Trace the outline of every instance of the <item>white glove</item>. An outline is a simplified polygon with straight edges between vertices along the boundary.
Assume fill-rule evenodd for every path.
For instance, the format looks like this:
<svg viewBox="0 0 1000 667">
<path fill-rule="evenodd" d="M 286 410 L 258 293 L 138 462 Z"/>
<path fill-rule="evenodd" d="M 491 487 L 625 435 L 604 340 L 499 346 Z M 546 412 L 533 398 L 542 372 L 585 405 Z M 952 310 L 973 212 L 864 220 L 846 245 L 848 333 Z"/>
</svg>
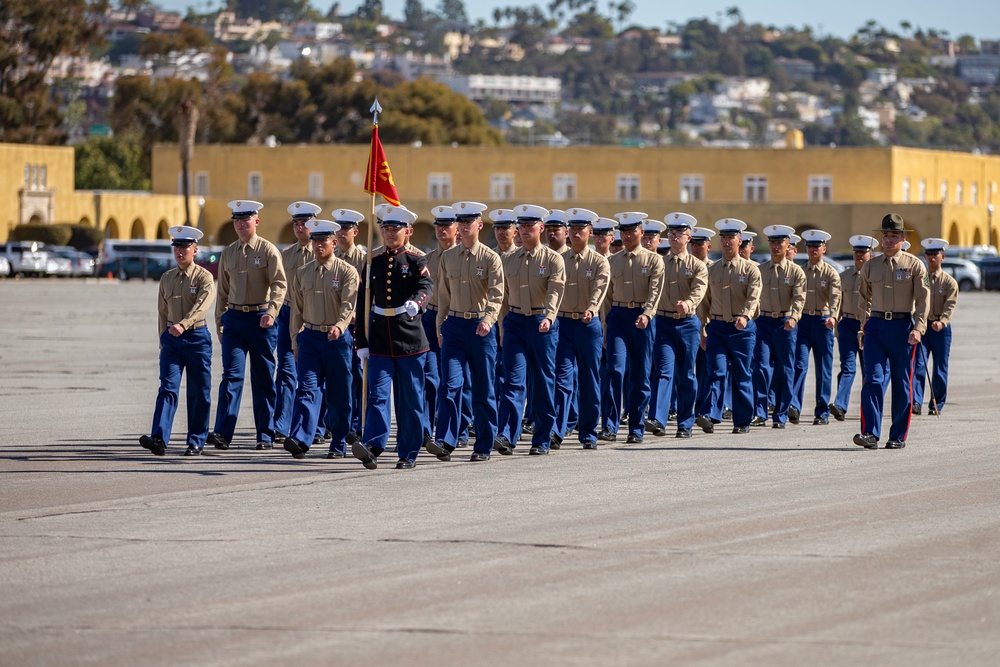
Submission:
<svg viewBox="0 0 1000 667">
<path fill-rule="evenodd" d="M 369 356 L 369 348 L 361 348 L 356 351 L 356 354 L 360 361 L 362 365 L 366 362 Z"/>
<path fill-rule="evenodd" d="M 419 311 L 419 306 L 415 301 L 409 300 L 405 302 L 403 307 L 407 314 L 412 317 L 415 317 Z"/>
</svg>

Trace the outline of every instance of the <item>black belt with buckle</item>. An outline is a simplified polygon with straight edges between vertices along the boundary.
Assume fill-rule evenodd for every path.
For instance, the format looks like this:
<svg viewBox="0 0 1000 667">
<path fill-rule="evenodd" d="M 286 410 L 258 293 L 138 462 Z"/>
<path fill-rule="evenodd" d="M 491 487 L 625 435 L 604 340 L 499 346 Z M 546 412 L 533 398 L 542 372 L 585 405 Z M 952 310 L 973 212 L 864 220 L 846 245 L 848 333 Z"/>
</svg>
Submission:
<svg viewBox="0 0 1000 667">
<path fill-rule="evenodd" d="M 761 311 L 761 315 L 773 318 L 787 317 L 791 316 L 791 311 Z"/>
<path fill-rule="evenodd" d="M 546 308 L 528 309 L 523 309 L 519 307 L 510 307 L 511 312 L 518 314 L 527 315 L 535 315 L 546 314 Z"/>
<path fill-rule="evenodd" d="M 575 320 L 579 320 L 583 318 L 587 313 L 559 311 L 558 313 L 558 317 L 570 319 Z"/>
<path fill-rule="evenodd" d="M 692 313 L 683 314 L 677 311 L 662 310 L 658 309 L 656 312 L 657 315 L 667 318 L 678 319 L 686 319 L 691 317 Z"/>
<path fill-rule="evenodd" d="M 467 320 L 476 319 L 482 319 L 485 315 L 485 311 L 463 311 L 449 310 L 449 315 L 457 317 L 463 319 Z"/>
<path fill-rule="evenodd" d="M 308 323 L 304 323 L 303 326 L 307 329 L 327 333 L 336 325 L 320 325 Z"/>
<path fill-rule="evenodd" d="M 908 312 L 895 312 L 871 311 L 871 316 L 878 319 L 893 320 L 912 319 L 912 313 Z"/>
<path fill-rule="evenodd" d="M 824 317 L 826 318 L 830 317 L 829 311 L 821 310 L 810 310 L 806 311 L 802 311 L 804 315 Z"/>
<path fill-rule="evenodd" d="M 613 301 L 611 305 L 618 307 L 622 307 L 632 309 L 640 308 L 644 308 L 644 302 L 632 301 L 625 302 L 619 301 Z"/>
<path fill-rule="evenodd" d="M 266 304 L 240 305 L 242 304 L 229 304 L 228 308 L 234 310 L 246 313 L 264 311 L 268 309 L 268 305 Z"/>
<path fill-rule="evenodd" d="M 857 315 L 850 313 L 842 313 L 842 318 L 857 320 L 861 319 Z"/>
</svg>

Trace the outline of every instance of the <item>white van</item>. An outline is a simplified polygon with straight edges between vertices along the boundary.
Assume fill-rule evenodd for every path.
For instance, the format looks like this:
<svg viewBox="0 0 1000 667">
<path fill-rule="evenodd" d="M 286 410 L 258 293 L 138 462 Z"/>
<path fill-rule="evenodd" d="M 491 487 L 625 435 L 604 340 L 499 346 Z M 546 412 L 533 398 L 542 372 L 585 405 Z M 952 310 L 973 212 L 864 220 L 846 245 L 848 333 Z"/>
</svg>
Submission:
<svg viewBox="0 0 1000 667">
<path fill-rule="evenodd" d="M 992 245 L 975 245 L 973 246 L 949 246 L 945 252 L 947 257 L 962 258 L 974 261 L 990 257 L 998 257 L 998 252 L 997 247 Z"/>
<path fill-rule="evenodd" d="M 99 264 L 109 264 L 116 261 L 121 257 L 131 257 L 154 256 L 161 258 L 172 259 L 171 241 L 167 239 L 163 240 L 146 240 L 142 239 L 128 240 L 106 239 L 103 243 L 99 260 Z"/>
<path fill-rule="evenodd" d="M 32 241 L 13 241 L 0 246 L 0 254 L 8 260 L 9 266 L 9 275 L 14 276 L 19 274 L 25 276 L 43 276 L 47 274 L 49 257 L 42 242 Z"/>
</svg>

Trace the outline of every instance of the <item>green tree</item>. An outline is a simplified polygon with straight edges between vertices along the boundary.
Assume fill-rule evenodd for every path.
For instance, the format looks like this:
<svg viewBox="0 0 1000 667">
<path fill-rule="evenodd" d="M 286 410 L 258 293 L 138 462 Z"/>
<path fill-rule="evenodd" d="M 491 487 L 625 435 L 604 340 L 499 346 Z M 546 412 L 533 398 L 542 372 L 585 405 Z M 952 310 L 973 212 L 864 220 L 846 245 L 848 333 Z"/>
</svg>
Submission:
<svg viewBox="0 0 1000 667">
<path fill-rule="evenodd" d="M 145 169 L 145 159 L 140 139 L 134 135 L 115 137 L 100 137 L 92 138 L 75 146 L 75 186 L 80 189 L 121 190 L 150 190 L 149 172 Z"/>
<path fill-rule="evenodd" d="M 404 24 L 407 29 L 411 31 L 419 31 L 424 29 L 427 16 L 427 13 L 421 1 L 422 0 L 406 0 L 404 7 Z"/>
<path fill-rule="evenodd" d="M 386 112 L 380 119 L 380 137 L 388 143 L 410 143 L 417 141 L 427 144 L 497 145 L 502 143 L 501 135 L 496 129 L 489 126 L 479 107 L 463 95 L 456 93 L 446 86 L 426 79 L 419 79 L 405 83 L 378 95 Z"/>
<path fill-rule="evenodd" d="M 465 6 L 462 0 L 439 0 L 438 9 L 438 13 L 444 20 L 464 23 L 468 23 L 468 17 Z"/>
<path fill-rule="evenodd" d="M 265 21 L 279 21 L 287 24 L 308 18 L 311 8 L 309 0 L 227 0 L 228 8 L 242 18 L 252 17 Z"/>
<path fill-rule="evenodd" d="M 582 12 L 571 17 L 563 33 L 566 36 L 579 37 L 597 39 L 609 39 L 614 37 L 614 28 L 612 24 L 609 20 L 595 12 Z"/>
</svg>

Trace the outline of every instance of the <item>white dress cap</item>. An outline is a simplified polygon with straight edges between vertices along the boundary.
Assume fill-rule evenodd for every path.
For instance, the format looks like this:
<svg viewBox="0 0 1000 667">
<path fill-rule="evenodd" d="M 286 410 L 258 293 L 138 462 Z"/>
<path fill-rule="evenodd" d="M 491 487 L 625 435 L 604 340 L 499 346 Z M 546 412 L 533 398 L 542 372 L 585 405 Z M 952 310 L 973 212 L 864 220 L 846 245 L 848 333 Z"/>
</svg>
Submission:
<svg viewBox="0 0 1000 667">
<path fill-rule="evenodd" d="M 872 250 L 879 245 L 878 241 L 872 236 L 864 235 L 855 235 L 850 237 L 849 242 L 854 250 Z"/>
<path fill-rule="evenodd" d="M 434 207 L 430 210 L 434 219 L 434 224 L 448 225 L 456 222 L 457 218 L 456 210 L 451 206 L 445 206 L 444 205 Z"/>
<path fill-rule="evenodd" d="M 522 204 L 517 206 L 513 209 L 517 218 L 518 222 L 522 221 L 527 222 L 540 221 L 549 215 L 550 211 L 544 207 L 528 204 Z"/>
<path fill-rule="evenodd" d="M 505 225 L 516 222 L 516 215 L 513 209 L 496 209 L 488 213 L 490 218 L 494 223 L 494 225 Z"/>
<path fill-rule="evenodd" d="M 709 240 L 715 236 L 716 236 L 716 231 L 709 228 L 701 227 L 695 227 L 692 231 L 692 240 Z"/>
<path fill-rule="evenodd" d="M 714 226 L 720 233 L 734 235 L 743 231 L 747 228 L 747 224 L 739 219 L 731 218 L 724 218 L 715 222 Z"/>
<path fill-rule="evenodd" d="M 816 245 L 829 241 L 832 237 L 832 235 L 824 231 L 816 229 L 811 229 L 803 232 L 801 236 L 805 241 L 807 246 L 811 244 Z"/>
<path fill-rule="evenodd" d="M 599 217 L 597 221 L 593 223 L 593 230 L 595 231 L 604 232 L 616 230 L 618 223 L 616 220 L 609 218 Z"/>
<path fill-rule="evenodd" d="M 697 227 L 697 219 L 693 216 L 689 214 L 681 212 L 675 212 L 667 214 L 664 218 L 664 221 L 668 229 L 679 229 L 686 228 L 693 229 Z"/>
<path fill-rule="evenodd" d="M 168 234 L 172 240 L 172 245 L 179 246 L 187 246 L 198 242 L 204 235 L 202 231 L 194 227 L 183 225 L 173 226 L 168 229 Z"/>
<path fill-rule="evenodd" d="M 305 223 L 310 232 L 310 239 L 315 239 L 326 238 L 333 235 L 342 228 L 337 222 L 326 220 L 312 219 Z"/>
<path fill-rule="evenodd" d="M 651 219 L 647 219 L 642 222 L 643 234 L 661 234 L 665 231 L 667 226 L 658 220 Z"/>
<path fill-rule="evenodd" d="M 302 201 L 298 201 L 288 205 L 287 212 L 295 218 L 313 217 L 318 216 L 322 209 L 318 205 L 308 202 Z"/>
<path fill-rule="evenodd" d="M 568 225 L 573 226 L 577 226 L 594 225 L 601 218 L 598 214 L 590 210 L 582 208 L 572 208 L 565 211 Z"/>
<path fill-rule="evenodd" d="M 472 201 L 455 202 L 452 206 L 459 221 L 465 219 L 470 220 L 481 215 L 488 207 L 484 204 Z"/>
<path fill-rule="evenodd" d="M 794 228 L 786 225 L 767 225 L 762 231 L 763 235 L 767 237 L 770 240 L 780 240 L 786 238 L 790 239 L 793 234 L 794 236 Z"/>
<path fill-rule="evenodd" d="M 354 210 L 341 208 L 333 211 L 331 213 L 335 220 L 341 227 L 348 226 L 356 226 L 365 219 L 364 214 Z"/>
<path fill-rule="evenodd" d="M 386 226 L 411 226 L 417 219 L 417 214 L 402 207 L 390 207 L 382 219 L 382 224 Z"/>
<path fill-rule="evenodd" d="M 234 200 L 227 203 L 227 206 L 232 210 L 232 218 L 244 218 L 249 217 L 258 211 L 263 208 L 263 204 L 259 202 L 248 200 Z"/>
<path fill-rule="evenodd" d="M 741 231 L 741 236 L 742 242 L 752 241 L 757 235 L 756 232 L 749 231 L 743 230 L 745 231 Z"/>
<path fill-rule="evenodd" d="M 555 209 L 550 211 L 548 215 L 543 220 L 543 224 L 546 226 L 567 226 L 567 217 L 565 211 L 559 209 Z"/>
<path fill-rule="evenodd" d="M 948 248 L 949 244 L 946 240 L 939 238 L 932 238 L 926 238 L 921 241 L 921 245 L 928 251 L 943 251 Z"/>
</svg>

